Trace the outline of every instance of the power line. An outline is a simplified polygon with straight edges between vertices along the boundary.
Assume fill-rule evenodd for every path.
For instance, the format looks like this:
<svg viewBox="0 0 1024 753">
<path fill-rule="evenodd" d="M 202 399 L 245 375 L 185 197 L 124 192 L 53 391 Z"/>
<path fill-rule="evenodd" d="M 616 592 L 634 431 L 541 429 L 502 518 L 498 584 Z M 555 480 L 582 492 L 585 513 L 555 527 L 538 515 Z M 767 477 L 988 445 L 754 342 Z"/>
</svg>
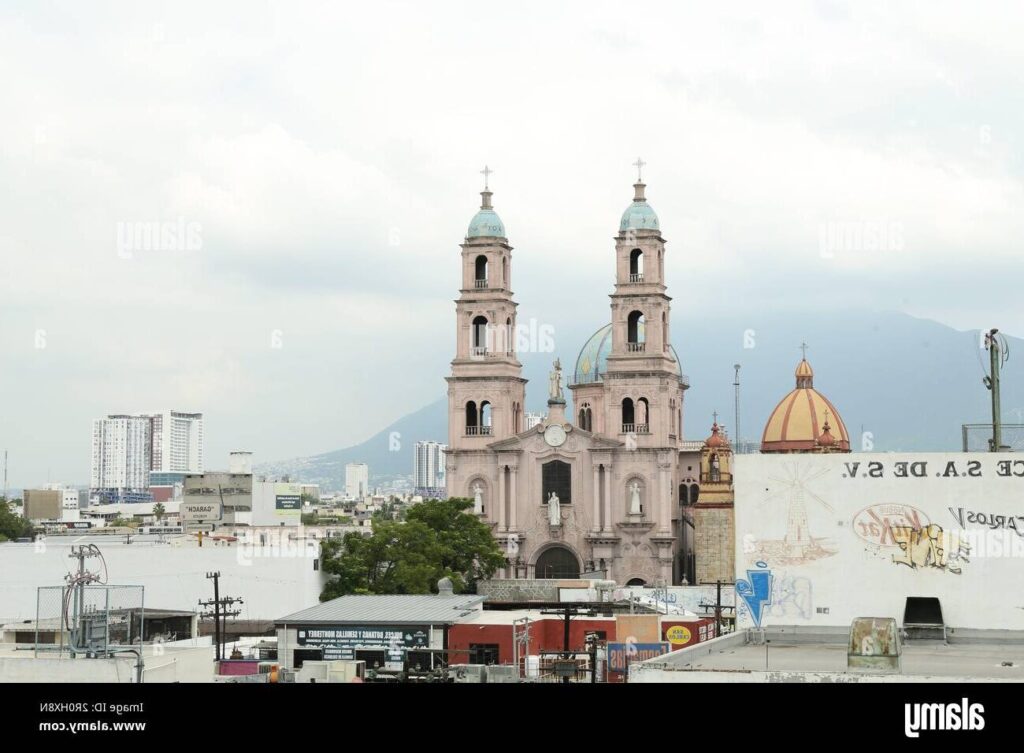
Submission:
<svg viewBox="0 0 1024 753">
<path fill-rule="evenodd" d="M 213 619 L 215 636 L 215 660 L 219 662 L 223 659 L 222 637 L 226 630 L 226 618 L 238 616 L 242 610 L 230 608 L 237 604 L 244 603 L 242 598 L 236 597 L 219 597 L 219 580 L 222 574 L 218 571 L 206 573 L 206 579 L 212 579 L 214 583 L 214 599 L 205 601 L 199 600 L 197 604 L 207 610 L 200 615 L 200 619 Z M 212 606 L 213 612 L 209 611 Z"/>
</svg>

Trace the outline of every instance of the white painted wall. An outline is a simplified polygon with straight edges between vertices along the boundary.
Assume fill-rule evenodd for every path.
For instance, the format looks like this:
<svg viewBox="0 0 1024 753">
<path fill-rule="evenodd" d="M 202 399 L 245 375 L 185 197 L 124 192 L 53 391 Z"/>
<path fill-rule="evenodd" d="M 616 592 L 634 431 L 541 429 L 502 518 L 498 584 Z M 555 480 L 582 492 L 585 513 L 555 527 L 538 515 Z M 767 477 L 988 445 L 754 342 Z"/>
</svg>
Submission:
<svg viewBox="0 0 1024 753">
<path fill-rule="evenodd" d="M 745 582 L 755 587 L 759 570 L 771 571 L 771 601 L 762 608 L 762 625 L 848 625 L 856 616 L 895 617 L 901 625 L 907 596 L 939 597 L 946 625 L 963 628 L 1024 629 L 1024 600 L 1018 593 L 1024 570 L 1024 456 L 1010 454 L 950 453 L 855 453 L 822 455 L 740 455 L 736 457 L 737 602 L 740 628 L 754 625 L 757 598 L 752 609 L 740 595 Z M 895 539 L 911 537 L 909 555 Z M 935 533 L 937 546 L 930 544 L 928 533 Z"/>
<path fill-rule="evenodd" d="M 221 571 L 220 594 L 244 598 L 240 619 L 273 619 L 317 604 L 324 584 L 323 570 L 314 571 L 313 562 L 319 551 L 318 542 L 268 538 L 268 545 L 247 545 L 242 542 L 216 545 L 208 539 L 201 548 L 187 537 L 169 538 L 168 543 L 160 544 L 137 537 L 131 544 L 98 537 L 49 537 L 43 541 L 29 544 L 0 543 L 0 620 L 34 619 L 36 611 L 36 587 L 64 585 L 64 576 L 75 563 L 68 557 L 71 545 L 85 539 L 97 543 L 106 561 L 109 584 L 145 585 L 145 605 L 152 608 L 196 610 L 198 599 L 208 600 L 213 596 L 212 581 L 205 577 L 209 571 Z M 91 570 L 103 569 L 97 558 L 88 562 Z"/>
</svg>

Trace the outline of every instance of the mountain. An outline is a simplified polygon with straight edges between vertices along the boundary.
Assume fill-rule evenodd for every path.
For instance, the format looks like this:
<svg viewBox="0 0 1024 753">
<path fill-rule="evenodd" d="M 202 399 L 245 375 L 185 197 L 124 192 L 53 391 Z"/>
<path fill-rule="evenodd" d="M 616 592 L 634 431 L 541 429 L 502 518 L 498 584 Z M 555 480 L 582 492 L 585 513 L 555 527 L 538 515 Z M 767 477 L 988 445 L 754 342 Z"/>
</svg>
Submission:
<svg viewBox="0 0 1024 753">
<path fill-rule="evenodd" d="M 800 343 L 808 342 L 807 357 L 815 372 L 814 385 L 836 405 L 846 423 L 854 450 L 893 451 L 960 450 L 961 424 L 990 422 L 990 394 L 981 383 L 989 364 L 978 331 L 958 331 L 941 324 L 895 312 L 767 312 L 754 316 L 716 313 L 699 321 L 673 321 L 674 344 L 691 385 L 684 402 L 684 437 L 697 440 L 707 436 L 715 409 L 734 438 L 734 363 L 741 364 L 740 426 L 743 440 L 759 441 L 763 424 L 776 404 L 794 385 L 793 372 L 801 356 Z M 438 400 L 388 426 L 363 444 L 315 456 L 259 466 L 262 473 L 283 474 L 334 489 L 343 485 L 346 462 L 367 462 L 373 478 L 411 474 L 414 442 L 424 439 L 446 441 L 447 400 L 442 395 Z M 521 355 L 528 384 L 527 410 L 544 411 L 548 370 L 555 355 L 560 356 L 569 382 L 579 347 L 603 322 L 594 322 L 593 326 L 560 333 L 558 353 L 530 353 Z M 1024 374 L 1011 359 L 1006 365 L 1002 382 L 1003 419 L 1009 423 L 1024 423 Z M 1015 445 L 1024 435 L 1009 429 L 1003 434 L 1006 442 Z M 1011 355 L 1023 341 L 1009 337 Z M 443 374 L 438 374 L 439 392 L 443 389 Z"/>
</svg>

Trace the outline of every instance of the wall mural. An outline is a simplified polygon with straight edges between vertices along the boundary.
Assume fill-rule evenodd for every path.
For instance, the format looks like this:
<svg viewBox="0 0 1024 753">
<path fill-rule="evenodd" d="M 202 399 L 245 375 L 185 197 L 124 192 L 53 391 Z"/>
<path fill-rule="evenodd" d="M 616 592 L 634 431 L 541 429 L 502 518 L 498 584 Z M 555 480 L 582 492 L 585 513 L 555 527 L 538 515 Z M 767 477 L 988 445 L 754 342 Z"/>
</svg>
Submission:
<svg viewBox="0 0 1024 753">
<path fill-rule="evenodd" d="M 781 565 L 798 565 L 834 555 L 839 551 L 834 539 L 813 535 L 808 514 L 808 500 L 815 503 L 815 507 L 830 513 L 835 513 L 833 506 L 810 488 L 809 483 L 830 472 L 828 468 L 805 468 L 799 464 L 793 463 L 783 467 L 784 477 L 771 477 L 772 491 L 763 499 L 762 504 L 785 504 L 786 524 L 784 536 L 780 539 L 757 539 L 751 536 L 744 537 L 744 548 L 748 563 L 768 560 Z"/>
<path fill-rule="evenodd" d="M 895 564 L 905 565 L 915 570 L 929 568 L 953 574 L 961 574 L 964 563 L 969 562 L 970 545 L 954 532 L 946 531 L 939 525 L 931 522 L 922 510 L 907 504 L 877 504 L 865 508 L 856 514 L 852 520 L 854 532 L 868 544 L 866 551 L 891 560 Z"/>
</svg>

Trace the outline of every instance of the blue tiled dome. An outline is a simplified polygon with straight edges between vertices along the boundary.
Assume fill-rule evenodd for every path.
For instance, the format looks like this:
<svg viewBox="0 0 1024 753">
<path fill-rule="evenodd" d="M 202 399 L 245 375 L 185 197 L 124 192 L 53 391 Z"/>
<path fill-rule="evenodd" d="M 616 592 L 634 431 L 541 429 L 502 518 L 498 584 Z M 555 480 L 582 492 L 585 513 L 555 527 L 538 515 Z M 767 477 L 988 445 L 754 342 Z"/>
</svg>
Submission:
<svg viewBox="0 0 1024 753">
<path fill-rule="evenodd" d="M 607 369 L 607 360 L 612 348 L 612 325 L 608 324 L 600 329 L 591 336 L 581 350 L 577 359 L 574 374 L 574 384 L 602 383 Z M 678 370 L 680 362 L 674 347 L 670 346 L 671 353 Z M 639 335 L 643 338 L 644 330 L 642 322 L 639 327 Z"/>
<path fill-rule="evenodd" d="M 467 238 L 484 237 L 498 237 L 502 238 L 506 237 L 504 225 L 499 217 L 493 209 L 488 208 L 479 210 L 471 221 L 467 233 Z"/>
<path fill-rule="evenodd" d="M 645 229 L 650 230 L 660 230 L 659 221 L 657 216 L 652 207 L 644 200 L 634 200 L 626 209 L 623 214 L 620 223 L 620 231 Z"/>
</svg>

